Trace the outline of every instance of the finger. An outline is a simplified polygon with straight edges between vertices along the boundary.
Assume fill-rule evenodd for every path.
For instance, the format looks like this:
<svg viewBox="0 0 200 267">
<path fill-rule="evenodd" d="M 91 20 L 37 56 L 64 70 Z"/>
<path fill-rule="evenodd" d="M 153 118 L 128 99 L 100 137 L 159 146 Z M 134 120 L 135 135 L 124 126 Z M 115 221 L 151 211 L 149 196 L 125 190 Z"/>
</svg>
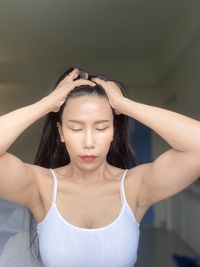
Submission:
<svg viewBox="0 0 200 267">
<path fill-rule="evenodd" d="M 69 80 L 73 81 L 73 79 L 77 78 L 79 74 L 79 69 L 78 68 L 74 68 L 73 71 L 72 71 L 65 77 L 63 81 L 65 80 Z"/>
<path fill-rule="evenodd" d="M 75 86 L 84 85 L 88 85 L 95 86 L 97 85 L 93 82 L 88 80 L 82 79 L 80 79 L 73 82 L 77 85 Z"/>
<path fill-rule="evenodd" d="M 80 73 L 79 69 L 77 68 L 75 68 L 73 72 L 71 74 L 71 79 L 73 80 L 77 78 Z"/>
<path fill-rule="evenodd" d="M 118 115 L 122 114 L 118 111 L 116 110 L 114 111 L 116 115 Z"/>
<path fill-rule="evenodd" d="M 103 80 L 99 78 L 91 78 L 91 80 L 97 83 L 101 83 L 104 84 L 107 83 Z"/>
</svg>

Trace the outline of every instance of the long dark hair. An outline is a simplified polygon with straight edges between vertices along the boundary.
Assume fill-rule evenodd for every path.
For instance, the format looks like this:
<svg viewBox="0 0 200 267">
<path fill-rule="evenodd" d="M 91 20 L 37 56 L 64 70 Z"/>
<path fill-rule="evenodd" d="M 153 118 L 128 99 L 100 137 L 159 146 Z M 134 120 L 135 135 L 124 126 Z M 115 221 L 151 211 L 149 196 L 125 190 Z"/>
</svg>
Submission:
<svg viewBox="0 0 200 267">
<path fill-rule="evenodd" d="M 73 89 L 68 95 L 65 101 L 58 112 L 51 112 L 46 115 L 39 145 L 34 161 L 34 164 L 47 168 L 57 168 L 66 165 L 70 162 L 70 158 L 67 150 L 64 143 L 61 142 L 57 126 L 58 121 L 62 126 L 62 114 L 68 99 L 82 96 L 89 95 L 100 97 L 108 97 L 103 87 L 99 85 L 93 86 L 86 85 L 82 85 Z M 119 168 L 127 169 L 137 166 L 138 162 L 134 149 L 131 145 L 130 138 L 130 118 L 126 115 L 122 114 L 116 115 L 112 107 L 113 116 L 114 132 L 114 137 L 107 155 L 107 162 L 112 165 Z M 80 70 L 79 76 L 75 79 L 86 79 L 91 80 L 91 78 L 96 77 L 100 78 L 106 81 L 112 81 L 116 83 L 125 97 L 127 96 L 125 86 L 121 82 L 114 80 L 107 76 L 103 75 L 89 75 L 86 71 Z M 33 224 L 38 225 L 34 218 L 30 212 L 31 228 L 30 235 L 30 239 L 33 242 L 37 234 L 33 238 L 34 231 Z M 75 68 L 70 68 L 62 74 L 57 81 L 54 88 Z M 39 257 L 39 248 L 37 254 Z"/>
</svg>

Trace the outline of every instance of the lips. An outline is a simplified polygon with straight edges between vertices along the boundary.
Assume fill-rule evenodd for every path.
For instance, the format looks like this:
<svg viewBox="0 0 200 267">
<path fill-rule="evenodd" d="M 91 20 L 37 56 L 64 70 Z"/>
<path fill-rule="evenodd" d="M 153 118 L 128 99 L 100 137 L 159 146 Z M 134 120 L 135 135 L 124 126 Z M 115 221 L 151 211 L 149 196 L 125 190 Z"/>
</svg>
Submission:
<svg viewBox="0 0 200 267">
<path fill-rule="evenodd" d="M 97 156 L 91 155 L 82 155 L 84 156 L 80 156 L 81 160 L 85 162 L 89 162 L 87 163 L 92 162 L 97 158 Z"/>
<path fill-rule="evenodd" d="M 98 156 L 90 155 L 83 155 L 79 157 L 83 158 L 96 158 Z"/>
</svg>

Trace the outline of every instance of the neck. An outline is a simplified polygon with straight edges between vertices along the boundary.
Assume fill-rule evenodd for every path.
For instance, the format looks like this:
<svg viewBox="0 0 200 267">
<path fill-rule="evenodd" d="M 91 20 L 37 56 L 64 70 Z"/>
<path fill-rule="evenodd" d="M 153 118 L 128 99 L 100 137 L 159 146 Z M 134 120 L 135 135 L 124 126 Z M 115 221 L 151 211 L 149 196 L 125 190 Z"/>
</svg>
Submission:
<svg viewBox="0 0 200 267">
<path fill-rule="evenodd" d="M 85 185 L 91 185 L 103 183 L 109 179 L 109 177 L 112 177 L 113 175 L 111 172 L 111 165 L 110 165 L 106 162 L 99 166 L 95 168 L 87 169 L 82 169 L 79 167 L 78 167 L 71 162 L 67 167 L 68 168 L 67 171 L 68 175 L 73 181 L 73 182 Z"/>
</svg>

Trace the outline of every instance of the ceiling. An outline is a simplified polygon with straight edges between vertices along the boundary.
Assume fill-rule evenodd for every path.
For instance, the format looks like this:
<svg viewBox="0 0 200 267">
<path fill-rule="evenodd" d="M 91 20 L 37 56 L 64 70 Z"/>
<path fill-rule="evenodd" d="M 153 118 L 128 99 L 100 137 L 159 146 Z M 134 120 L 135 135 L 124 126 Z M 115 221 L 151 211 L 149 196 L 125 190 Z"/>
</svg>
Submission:
<svg viewBox="0 0 200 267">
<path fill-rule="evenodd" d="M 132 69 L 134 69 L 130 62 L 137 62 L 135 69 L 137 72 L 141 63 L 141 73 L 144 73 L 144 67 L 142 62 L 155 62 L 174 27 L 182 15 L 183 10 L 187 9 L 188 1 L 180 0 L 125 0 L 121 1 L 115 0 L 103 0 L 99 1 L 95 0 L 53 0 L 36 0 L 32 1 L 22 0 L 15 1 L 7 0 L 0 0 L 0 88 L 15 88 L 17 84 L 22 85 L 23 83 L 30 84 L 37 80 L 45 84 L 61 71 L 72 64 L 86 66 L 91 69 L 93 68 L 104 71 L 110 71 L 118 65 Z M 154 67 L 149 66 L 147 72 Z M 125 62 L 124 65 L 119 62 Z"/>
<path fill-rule="evenodd" d="M 60 0 L 56 1 L 48 0 L 39 0 L 30 1 L 24 0 L 12 1 L 6 0 L 0 2 L 0 32 L 1 36 L 0 49 L 0 59 L 5 60 L 29 60 L 42 59 L 63 60 L 63 57 L 68 60 L 121 60 L 153 57 L 160 45 L 171 28 L 179 13 L 182 0 L 165 1 L 157 0 L 103 0 L 99 1 L 95 0 Z"/>
</svg>

